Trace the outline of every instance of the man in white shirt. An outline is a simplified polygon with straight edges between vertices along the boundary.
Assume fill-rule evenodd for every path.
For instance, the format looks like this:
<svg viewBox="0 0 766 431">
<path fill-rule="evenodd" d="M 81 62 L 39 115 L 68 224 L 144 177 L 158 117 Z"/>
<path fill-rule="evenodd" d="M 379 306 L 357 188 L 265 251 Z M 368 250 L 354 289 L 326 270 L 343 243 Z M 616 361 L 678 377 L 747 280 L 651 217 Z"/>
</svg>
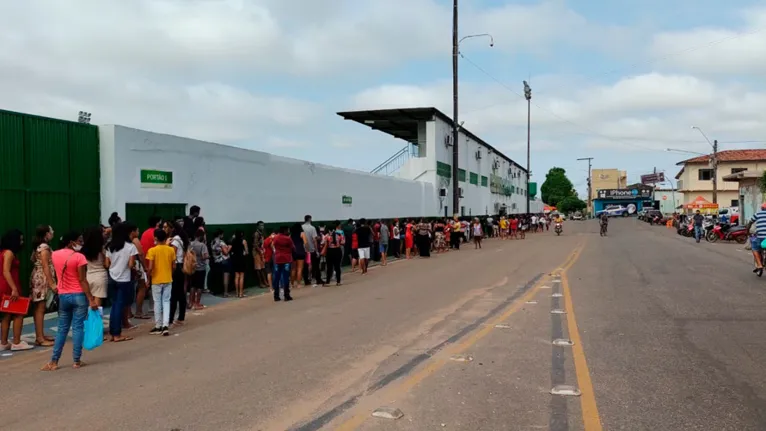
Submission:
<svg viewBox="0 0 766 431">
<path fill-rule="evenodd" d="M 313 279 L 317 283 L 321 282 L 322 279 L 320 271 L 319 263 L 318 244 L 317 240 L 318 238 L 316 229 L 312 224 L 312 216 L 307 214 L 304 218 L 304 223 L 302 226 L 305 238 L 305 242 L 304 244 L 306 253 L 311 253 L 311 259 L 310 272 L 304 269 L 303 276 L 305 285 L 311 285 Z"/>
<path fill-rule="evenodd" d="M 533 232 L 537 232 L 538 226 L 538 218 L 536 215 L 532 215 L 531 220 L 531 229 Z"/>
</svg>

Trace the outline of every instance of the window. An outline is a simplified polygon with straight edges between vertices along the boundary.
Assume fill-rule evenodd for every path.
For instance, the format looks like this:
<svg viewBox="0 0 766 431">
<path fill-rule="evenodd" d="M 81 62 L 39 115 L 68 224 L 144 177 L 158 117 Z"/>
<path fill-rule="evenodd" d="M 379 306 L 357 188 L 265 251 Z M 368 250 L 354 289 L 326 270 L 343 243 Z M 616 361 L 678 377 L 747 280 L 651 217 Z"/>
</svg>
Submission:
<svg viewBox="0 0 766 431">
<path fill-rule="evenodd" d="M 739 207 L 739 200 L 731 200 L 731 202 L 730 206 L 733 207 Z"/>
<path fill-rule="evenodd" d="M 731 168 L 731 174 L 735 174 L 741 172 L 747 171 L 747 168 Z"/>
<path fill-rule="evenodd" d="M 484 176 L 481 176 L 481 186 L 486 187 L 488 187 L 489 180 L 488 177 Z"/>
<path fill-rule="evenodd" d="M 698 180 L 703 181 L 708 181 L 712 180 L 713 176 L 713 170 L 711 169 L 699 169 L 698 174 Z"/>
</svg>

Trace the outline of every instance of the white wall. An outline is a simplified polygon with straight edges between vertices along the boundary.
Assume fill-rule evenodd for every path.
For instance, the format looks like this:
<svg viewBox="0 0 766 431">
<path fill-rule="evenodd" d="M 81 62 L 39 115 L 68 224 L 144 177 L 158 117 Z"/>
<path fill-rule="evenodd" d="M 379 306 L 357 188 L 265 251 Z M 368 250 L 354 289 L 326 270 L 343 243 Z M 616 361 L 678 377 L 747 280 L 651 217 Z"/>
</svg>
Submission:
<svg viewBox="0 0 766 431">
<path fill-rule="evenodd" d="M 494 214 L 494 203 L 506 204 L 509 213 L 521 213 L 526 212 L 526 197 L 517 190 L 526 188 L 526 173 L 517 166 L 512 166 L 506 159 L 495 154 L 490 155 L 488 148 L 459 131 L 458 147 L 459 153 L 459 168 L 466 170 L 466 180 L 458 185 L 464 189 L 464 197 L 461 201 L 461 205 L 466 207 L 465 213 L 475 215 Z M 452 135 L 452 128 L 450 124 L 436 117 L 432 127 L 428 128 L 428 145 L 433 145 L 435 151 L 429 153 L 435 153 L 434 170 L 437 161 L 452 165 L 452 147 L 444 146 L 444 136 Z M 496 158 L 499 162 L 499 168 L 495 171 L 498 176 L 510 180 L 515 190 L 514 195 L 508 196 L 490 192 L 490 188 L 481 186 L 481 176 L 491 177 L 493 173 L 492 164 Z M 479 177 L 479 185 L 470 184 L 470 172 L 478 173 Z M 512 178 L 508 173 L 509 168 L 522 174 L 517 178 Z M 475 156 L 477 150 L 481 150 L 482 159 L 477 160 Z M 447 197 L 451 197 L 452 189 L 450 184 Z M 437 185 L 437 189 L 444 186 Z M 451 205 L 451 198 L 447 202 Z"/>
<path fill-rule="evenodd" d="M 414 181 L 315 164 L 305 161 L 191 139 L 117 126 L 99 126 L 101 143 L 102 205 L 101 212 L 104 219 L 114 210 L 125 216 L 125 203 L 182 203 L 199 205 L 206 220 L 214 224 L 251 223 L 256 221 L 277 222 L 301 219 L 306 213 L 318 220 L 329 220 L 365 217 L 376 218 L 439 216 L 437 192 L 433 183 Z M 173 172 L 173 185 L 171 189 L 140 188 L 140 169 L 153 169 Z M 353 201 L 351 207 L 342 205 L 342 195 L 352 196 Z"/>
</svg>

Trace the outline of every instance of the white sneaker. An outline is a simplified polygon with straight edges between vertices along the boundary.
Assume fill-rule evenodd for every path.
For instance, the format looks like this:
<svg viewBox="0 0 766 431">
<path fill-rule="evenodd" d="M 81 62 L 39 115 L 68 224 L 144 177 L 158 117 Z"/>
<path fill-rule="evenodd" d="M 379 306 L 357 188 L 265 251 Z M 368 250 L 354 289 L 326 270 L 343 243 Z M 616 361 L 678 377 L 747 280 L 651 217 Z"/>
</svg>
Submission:
<svg viewBox="0 0 766 431">
<path fill-rule="evenodd" d="M 10 350 L 11 346 L 11 344 L 9 343 L 7 344 L 0 344 L 0 351 L 5 351 Z"/>
<path fill-rule="evenodd" d="M 26 342 L 22 340 L 19 344 L 11 344 L 11 346 L 10 350 L 13 351 L 22 351 L 34 349 L 34 346 L 30 345 Z"/>
</svg>

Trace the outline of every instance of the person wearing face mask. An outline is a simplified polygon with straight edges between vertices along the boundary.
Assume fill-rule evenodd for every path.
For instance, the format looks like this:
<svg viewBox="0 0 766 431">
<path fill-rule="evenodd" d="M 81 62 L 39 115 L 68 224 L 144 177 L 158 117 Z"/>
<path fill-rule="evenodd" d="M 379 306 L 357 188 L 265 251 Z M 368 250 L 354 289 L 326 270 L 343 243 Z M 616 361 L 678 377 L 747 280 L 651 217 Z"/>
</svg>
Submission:
<svg viewBox="0 0 766 431">
<path fill-rule="evenodd" d="M 80 232 L 72 231 L 61 238 L 62 249 L 53 252 L 51 257 L 55 270 L 58 282 L 59 308 L 58 329 L 51 359 L 41 370 L 46 371 L 53 371 L 57 369 L 59 360 L 70 329 L 72 330 L 73 350 L 73 367 L 77 369 L 84 365 L 81 358 L 84 335 L 84 323 L 87 316 L 89 307 L 94 310 L 98 310 L 98 305 L 90 290 L 87 278 L 87 259 L 80 251 L 83 240 Z"/>
</svg>

